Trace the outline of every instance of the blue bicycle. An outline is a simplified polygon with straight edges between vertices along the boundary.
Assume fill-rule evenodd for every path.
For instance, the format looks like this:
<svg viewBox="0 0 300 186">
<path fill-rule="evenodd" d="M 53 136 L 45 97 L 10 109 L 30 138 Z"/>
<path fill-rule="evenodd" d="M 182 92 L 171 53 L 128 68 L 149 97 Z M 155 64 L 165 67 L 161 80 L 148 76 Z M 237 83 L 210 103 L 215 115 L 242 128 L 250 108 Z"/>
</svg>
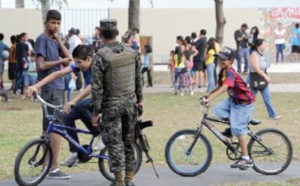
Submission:
<svg viewBox="0 0 300 186">
<path fill-rule="evenodd" d="M 97 158 L 99 169 L 103 176 L 108 180 L 112 182 L 114 181 L 114 174 L 110 173 L 108 162 L 109 157 L 108 156 L 107 148 L 102 149 L 98 155 L 93 152 L 92 146 L 94 138 L 90 131 L 70 127 L 62 125 L 62 106 L 56 106 L 46 102 L 38 95 L 36 95 L 37 99 L 42 103 L 45 115 L 49 121 L 49 125 L 44 136 L 38 139 L 35 139 L 29 142 L 21 149 L 16 158 L 14 169 L 15 180 L 19 186 L 35 186 L 42 182 L 50 170 L 53 156 L 50 144 L 50 136 L 52 132 L 58 134 L 78 148 L 78 156 L 79 162 L 84 163 L 93 158 Z M 138 121 L 135 128 L 137 142 L 134 146 L 136 161 L 135 173 L 139 172 L 142 162 L 142 151 L 145 152 L 149 162 L 153 165 L 153 161 L 149 154 L 150 148 L 145 135 L 141 130 L 147 127 L 153 126 L 152 121 L 145 121 L 147 122 Z M 87 134 L 92 136 L 88 145 L 82 145 L 73 140 L 64 130 L 70 130 L 79 133 Z M 54 111 L 53 115 L 48 115 L 48 108 L 52 108 Z"/>
</svg>

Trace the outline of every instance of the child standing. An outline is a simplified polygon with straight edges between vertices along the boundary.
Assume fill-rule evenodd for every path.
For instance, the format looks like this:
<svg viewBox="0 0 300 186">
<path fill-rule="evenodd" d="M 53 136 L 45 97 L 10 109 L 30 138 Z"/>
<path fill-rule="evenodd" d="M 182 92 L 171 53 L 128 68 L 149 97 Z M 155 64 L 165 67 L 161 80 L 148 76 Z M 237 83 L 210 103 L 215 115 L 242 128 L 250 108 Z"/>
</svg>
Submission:
<svg viewBox="0 0 300 186">
<path fill-rule="evenodd" d="M 184 95 L 184 91 L 187 87 L 188 88 L 191 95 L 195 94 L 193 93 L 192 86 L 190 82 L 191 77 L 188 71 L 188 68 L 186 67 L 184 68 L 183 68 L 179 76 L 179 85 L 180 95 L 182 96 Z"/>
<path fill-rule="evenodd" d="M 208 103 L 226 91 L 227 91 L 229 97 L 225 100 L 217 105 L 214 109 L 214 113 L 219 117 L 223 119 L 229 118 L 230 122 L 230 130 L 233 135 L 237 136 L 239 143 L 241 147 L 242 155 L 240 159 L 230 166 L 233 168 L 238 168 L 245 171 L 248 167 L 252 167 L 253 163 L 249 156 L 247 148 L 247 144 L 248 124 L 254 107 L 255 97 L 253 93 L 249 88 L 247 84 L 237 73 L 232 66 L 235 56 L 235 52 L 233 49 L 226 47 L 224 50 L 215 55 L 218 59 L 221 70 L 219 74 L 218 84 L 212 91 L 208 93 L 208 97 L 201 100 L 205 103 Z"/>
<path fill-rule="evenodd" d="M 30 86 L 34 85 L 37 81 L 37 73 L 35 59 L 35 54 L 33 53 L 31 53 L 29 63 L 27 72 L 25 76 L 24 83 L 25 90 Z"/>
<path fill-rule="evenodd" d="M 153 87 L 152 80 L 153 61 L 152 50 L 151 46 L 149 45 L 145 45 L 145 54 L 143 56 L 143 61 L 144 61 L 143 65 L 142 74 L 144 74 L 144 72 L 147 72 L 147 76 L 148 84 L 146 87 Z"/>
<path fill-rule="evenodd" d="M 168 68 L 170 71 L 170 76 L 172 84 L 172 88 L 174 85 L 174 77 L 175 73 L 174 75 L 175 71 L 174 57 L 175 51 L 173 50 L 171 50 L 169 56 L 169 61 Z"/>
</svg>

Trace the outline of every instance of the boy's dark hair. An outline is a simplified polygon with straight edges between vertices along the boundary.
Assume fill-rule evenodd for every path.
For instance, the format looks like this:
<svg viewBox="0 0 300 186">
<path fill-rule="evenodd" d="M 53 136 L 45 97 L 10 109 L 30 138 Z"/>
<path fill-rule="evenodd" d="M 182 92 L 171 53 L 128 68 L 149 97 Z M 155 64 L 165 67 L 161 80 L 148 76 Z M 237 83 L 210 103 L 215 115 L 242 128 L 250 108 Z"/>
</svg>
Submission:
<svg viewBox="0 0 300 186">
<path fill-rule="evenodd" d="M 171 50 L 170 53 L 174 55 L 175 54 L 175 50 Z"/>
<path fill-rule="evenodd" d="M 152 49 L 150 45 L 146 45 L 144 46 L 145 48 L 145 53 L 151 53 L 152 51 Z"/>
<path fill-rule="evenodd" d="M 92 47 L 88 45 L 81 45 L 83 44 L 79 45 L 76 47 L 75 48 L 72 53 L 73 57 L 73 58 L 77 58 L 82 60 L 86 60 L 88 56 L 91 57 L 93 57 L 94 51 Z"/>
<path fill-rule="evenodd" d="M 1 42 L 4 38 L 4 36 L 1 32 L 0 34 L 0 40 Z"/>
<path fill-rule="evenodd" d="M 54 20 L 61 20 L 61 15 L 59 11 L 53 9 L 51 10 L 50 10 L 47 12 L 46 19 L 45 21 L 48 22 L 53 19 Z"/>
<path fill-rule="evenodd" d="M 181 71 L 181 73 L 185 73 L 188 72 L 188 68 L 186 67 L 184 67 Z"/>
<path fill-rule="evenodd" d="M 186 36 L 185 39 L 185 40 L 187 44 L 191 44 L 191 37 L 190 36 Z"/>
<path fill-rule="evenodd" d="M 135 32 L 139 33 L 139 29 L 137 28 L 133 28 L 132 31 L 137 31 Z"/>
<path fill-rule="evenodd" d="M 296 23 L 295 26 L 298 30 L 299 27 L 299 23 Z"/>
<path fill-rule="evenodd" d="M 76 35 L 79 35 L 80 34 L 80 30 L 78 29 L 76 29 Z"/>
<path fill-rule="evenodd" d="M 191 34 L 191 38 L 195 39 L 197 36 L 198 35 L 194 32 L 192 33 Z"/>
<path fill-rule="evenodd" d="M 116 38 L 118 36 L 119 32 L 116 28 L 115 30 L 101 30 L 101 36 L 106 39 L 110 40 Z"/>
<path fill-rule="evenodd" d="M 200 32 L 200 34 L 205 36 L 207 32 L 205 29 L 201 29 Z"/>
<path fill-rule="evenodd" d="M 14 44 L 16 43 L 16 36 L 14 35 L 13 34 L 10 38 L 11 43 Z"/>
</svg>

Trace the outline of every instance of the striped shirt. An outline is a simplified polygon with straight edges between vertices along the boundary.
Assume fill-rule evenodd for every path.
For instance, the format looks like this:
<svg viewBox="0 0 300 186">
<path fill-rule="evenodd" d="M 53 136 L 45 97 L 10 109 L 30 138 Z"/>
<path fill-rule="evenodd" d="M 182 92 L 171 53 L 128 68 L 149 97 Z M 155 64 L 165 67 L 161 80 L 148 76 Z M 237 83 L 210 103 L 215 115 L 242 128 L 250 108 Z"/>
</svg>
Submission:
<svg viewBox="0 0 300 186">
<path fill-rule="evenodd" d="M 255 102 L 255 97 L 253 93 L 249 88 L 248 84 L 238 75 L 232 67 L 231 67 L 225 71 L 224 69 L 221 69 L 219 76 L 218 84 L 219 86 L 226 85 L 228 86 L 227 92 L 229 96 L 230 97 L 231 97 L 236 104 L 243 104 L 247 105 L 251 103 Z M 223 79 L 223 75 L 225 74 L 225 76 Z"/>
</svg>

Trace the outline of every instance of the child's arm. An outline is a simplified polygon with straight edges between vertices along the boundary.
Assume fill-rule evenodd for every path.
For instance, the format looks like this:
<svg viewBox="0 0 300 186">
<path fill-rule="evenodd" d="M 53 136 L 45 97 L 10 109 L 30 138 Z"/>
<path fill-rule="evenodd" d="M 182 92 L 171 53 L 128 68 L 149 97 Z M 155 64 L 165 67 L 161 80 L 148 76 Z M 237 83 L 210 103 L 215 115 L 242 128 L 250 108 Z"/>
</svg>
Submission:
<svg viewBox="0 0 300 186">
<path fill-rule="evenodd" d="M 220 88 L 216 89 L 216 88 L 210 93 L 208 98 L 203 100 L 205 102 L 210 102 L 214 99 L 219 96 L 223 93 L 228 89 L 228 85 L 222 85 L 221 87 L 217 86 Z"/>
</svg>

